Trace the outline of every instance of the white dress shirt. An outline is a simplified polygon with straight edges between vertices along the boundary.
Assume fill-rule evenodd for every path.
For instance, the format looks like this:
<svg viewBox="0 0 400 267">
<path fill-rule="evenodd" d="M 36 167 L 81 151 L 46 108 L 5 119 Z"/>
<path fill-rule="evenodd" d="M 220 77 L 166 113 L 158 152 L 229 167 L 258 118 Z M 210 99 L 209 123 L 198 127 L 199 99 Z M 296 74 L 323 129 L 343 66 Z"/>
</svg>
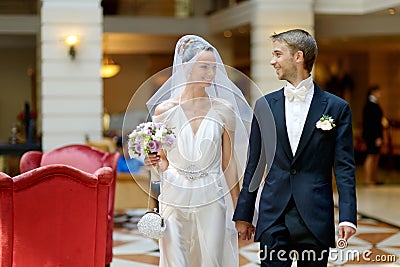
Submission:
<svg viewBox="0 0 400 267">
<path fill-rule="evenodd" d="M 300 100 L 299 98 L 295 98 L 291 101 L 289 101 L 288 97 L 285 97 L 285 110 L 286 124 L 288 136 L 291 148 L 293 155 L 295 155 L 300 139 L 305 123 L 306 119 L 311 103 L 314 93 L 314 84 L 311 76 L 306 79 L 300 82 L 296 88 L 288 82 L 284 89 L 288 89 L 296 91 L 303 87 L 307 90 L 307 93 L 304 101 Z M 344 221 L 339 223 L 339 226 L 349 226 L 355 229 L 357 229 L 353 223 Z"/>
<path fill-rule="evenodd" d="M 304 86 L 306 88 L 307 92 L 304 102 L 296 97 L 291 101 L 289 101 L 288 97 L 285 97 L 285 107 L 286 125 L 290 144 L 293 155 L 295 155 L 300 139 L 304 126 L 306 119 L 310 106 L 314 92 L 314 86 L 313 81 L 311 76 L 306 79 L 300 82 L 296 88 L 288 82 L 285 87 L 285 89 L 290 89 L 296 91 Z"/>
</svg>

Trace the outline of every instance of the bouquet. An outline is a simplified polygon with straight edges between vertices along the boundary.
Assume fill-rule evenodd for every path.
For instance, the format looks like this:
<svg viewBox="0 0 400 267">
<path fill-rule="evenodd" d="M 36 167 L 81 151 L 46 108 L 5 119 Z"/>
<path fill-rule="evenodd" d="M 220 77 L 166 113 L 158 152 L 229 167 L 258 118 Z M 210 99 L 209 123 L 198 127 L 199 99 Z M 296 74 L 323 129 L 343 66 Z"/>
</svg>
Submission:
<svg viewBox="0 0 400 267">
<path fill-rule="evenodd" d="M 156 153 L 162 149 L 171 149 L 175 144 L 175 135 L 172 129 L 167 127 L 164 123 L 145 122 L 138 125 L 128 136 L 128 153 L 131 158 L 136 157 L 140 157 L 147 154 Z"/>
<path fill-rule="evenodd" d="M 175 135 L 172 129 L 167 127 L 164 123 L 145 122 L 138 125 L 128 136 L 128 153 L 131 158 L 138 157 L 152 153 L 156 153 L 162 149 L 166 149 L 167 150 L 173 147 L 175 143 Z M 157 239 L 161 238 L 164 234 L 166 227 L 164 219 L 156 210 L 146 212 L 144 216 L 142 216 L 138 222 L 138 230 L 146 237 Z M 150 189 L 151 191 L 151 181 L 150 183 Z M 150 192 L 149 193 L 149 199 L 150 197 Z M 149 207 L 149 200 L 148 205 Z"/>
</svg>

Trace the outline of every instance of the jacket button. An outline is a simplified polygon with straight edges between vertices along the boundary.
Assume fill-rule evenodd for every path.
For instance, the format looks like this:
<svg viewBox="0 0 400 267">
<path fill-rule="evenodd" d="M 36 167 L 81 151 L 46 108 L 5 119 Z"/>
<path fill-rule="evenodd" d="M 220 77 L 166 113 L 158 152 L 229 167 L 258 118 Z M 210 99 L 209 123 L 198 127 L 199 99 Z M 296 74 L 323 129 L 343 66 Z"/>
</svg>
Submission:
<svg viewBox="0 0 400 267">
<path fill-rule="evenodd" d="M 293 176 L 294 175 L 297 173 L 296 170 L 297 169 L 291 169 L 290 172 Z"/>
</svg>

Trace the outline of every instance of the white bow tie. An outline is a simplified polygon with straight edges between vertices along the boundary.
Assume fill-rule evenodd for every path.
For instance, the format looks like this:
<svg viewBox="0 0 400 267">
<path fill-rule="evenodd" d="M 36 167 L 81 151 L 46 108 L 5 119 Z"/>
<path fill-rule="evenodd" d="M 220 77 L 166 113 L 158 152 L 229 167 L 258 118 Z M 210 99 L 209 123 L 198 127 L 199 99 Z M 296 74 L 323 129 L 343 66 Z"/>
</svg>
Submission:
<svg viewBox="0 0 400 267">
<path fill-rule="evenodd" d="M 306 101 L 305 100 L 307 94 L 307 90 L 303 85 L 300 89 L 296 90 L 291 89 L 289 88 L 285 88 L 284 91 L 284 95 L 290 102 L 294 100 L 294 98 L 296 98 L 302 101 Z"/>
</svg>

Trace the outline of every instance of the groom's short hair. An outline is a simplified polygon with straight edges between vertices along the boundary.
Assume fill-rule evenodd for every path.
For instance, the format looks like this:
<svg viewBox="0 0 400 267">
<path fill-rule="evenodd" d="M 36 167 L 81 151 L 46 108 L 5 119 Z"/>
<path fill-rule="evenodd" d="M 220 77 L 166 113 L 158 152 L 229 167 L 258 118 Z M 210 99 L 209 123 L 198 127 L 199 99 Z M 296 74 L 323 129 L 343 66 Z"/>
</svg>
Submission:
<svg viewBox="0 0 400 267">
<path fill-rule="evenodd" d="M 302 51 L 304 56 L 304 64 L 306 69 L 311 72 L 316 59 L 318 53 L 318 49 L 317 44 L 314 38 L 307 31 L 300 29 L 294 29 L 279 33 L 274 33 L 271 37 L 272 41 L 285 42 L 289 47 L 292 55 L 298 51 Z"/>
</svg>

